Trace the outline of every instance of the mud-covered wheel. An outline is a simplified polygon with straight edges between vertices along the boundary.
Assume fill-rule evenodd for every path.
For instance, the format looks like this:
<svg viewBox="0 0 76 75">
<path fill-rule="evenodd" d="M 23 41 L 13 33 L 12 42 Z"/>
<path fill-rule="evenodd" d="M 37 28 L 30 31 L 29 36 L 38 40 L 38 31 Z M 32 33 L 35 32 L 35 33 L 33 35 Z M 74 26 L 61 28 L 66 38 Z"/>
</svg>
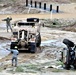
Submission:
<svg viewBox="0 0 76 75">
<path fill-rule="evenodd" d="M 36 46 L 39 47 L 41 43 L 41 36 L 40 33 L 37 37 L 37 41 Z"/>
<path fill-rule="evenodd" d="M 65 69 L 69 70 L 71 68 L 70 65 L 71 64 L 65 64 L 64 70 Z"/>
<path fill-rule="evenodd" d="M 74 69 L 76 69 L 76 65 L 74 65 Z"/>
<path fill-rule="evenodd" d="M 30 51 L 31 53 L 35 53 L 37 49 L 36 47 L 36 43 L 32 43 L 34 42 L 30 43 Z"/>
<path fill-rule="evenodd" d="M 73 64 L 74 69 L 76 69 L 76 57 Z"/>
<path fill-rule="evenodd" d="M 75 44 L 71 41 L 67 39 L 65 39 L 64 38 L 63 43 L 70 46 L 71 47 L 75 46 L 73 45 Z"/>
<path fill-rule="evenodd" d="M 11 42 L 10 49 L 15 49 L 15 46 L 17 46 L 17 42 Z"/>
</svg>

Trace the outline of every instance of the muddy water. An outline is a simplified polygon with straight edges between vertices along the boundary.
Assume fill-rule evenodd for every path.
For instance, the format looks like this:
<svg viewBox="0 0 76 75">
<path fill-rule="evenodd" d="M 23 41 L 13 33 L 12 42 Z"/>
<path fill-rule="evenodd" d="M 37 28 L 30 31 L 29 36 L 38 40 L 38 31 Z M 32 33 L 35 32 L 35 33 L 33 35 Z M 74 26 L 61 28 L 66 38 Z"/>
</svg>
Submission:
<svg viewBox="0 0 76 75">
<path fill-rule="evenodd" d="M 9 46 L 10 43 L 8 41 L 3 43 L 0 42 L 0 59 L 8 55 L 10 52 L 5 49 L 10 47 Z"/>
<path fill-rule="evenodd" d="M 57 40 L 50 40 L 46 41 L 42 41 L 41 46 L 53 46 L 51 45 L 55 46 L 60 47 L 65 47 L 65 45 L 61 42 L 60 42 Z"/>
<path fill-rule="evenodd" d="M 0 59 L 3 57 L 7 56 L 10 52 L 5 49 L 8 48 L 9 48 L 10 42 L 7 41 L 3 43 L 0 43 Z M 65 47 L 65 45 L 63 43 L 59 42 L 56 40 L 50 40 L 46 41 L 42 41 L 41 46 L 54 46 L 61 47 Z M 44 54 L 45 54 L 45 53 L 44 52 Z"/>
</svg>

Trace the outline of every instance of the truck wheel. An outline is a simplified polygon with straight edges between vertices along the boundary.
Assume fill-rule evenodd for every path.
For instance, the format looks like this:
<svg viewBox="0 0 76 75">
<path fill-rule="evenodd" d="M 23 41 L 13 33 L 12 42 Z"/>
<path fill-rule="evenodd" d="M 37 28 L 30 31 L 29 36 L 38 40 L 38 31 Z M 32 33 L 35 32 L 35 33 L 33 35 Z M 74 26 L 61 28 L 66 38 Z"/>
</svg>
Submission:
<svg viewBox="0 0 76 75">
<path fill-rule="evenodd" d="M 75 46 L 73 45 L 75 44 L 71 41 L 67 39 L 65 39 L 64 38 L 63 43 L 70 46 L 71 47 Z"/>
<path fill-rule="evenodd" d="M 64 68 L 68 70 L 70 69 L 70 64 L 66 64 Z"/>
<path fill-rule="evenodd" d="M 17 46 L 17 43 L 15 42 L 11 42 L 10 49 L 15 49 L 15 46 Z"/>
<path fill-rule="evenodd" d="M 76 69 L 76 65 L 74 65 L 74 69 Z"/>
<path fill-rule="evenodd" d="M 37 38 L 37 41 L 36 46 L 39 47 L 41 43 L 41 35 L 39 34 Z"/>
<path fill-rule="evenodd" d="M 30 44 L 30 49 L 31 53 L 35 53 L 36 51 L 36 43 L 30 43 L 31 45 Z"/>
<path fill-rule="evenodd" d="M 14 44 L 12 43 L 11 42 L 10 49 L 14 49 Z"/>
<path fill-rule="evenodd" d="M 76 57 L 73 64 L 74 69 L 76 69 Z"/>
</svg>

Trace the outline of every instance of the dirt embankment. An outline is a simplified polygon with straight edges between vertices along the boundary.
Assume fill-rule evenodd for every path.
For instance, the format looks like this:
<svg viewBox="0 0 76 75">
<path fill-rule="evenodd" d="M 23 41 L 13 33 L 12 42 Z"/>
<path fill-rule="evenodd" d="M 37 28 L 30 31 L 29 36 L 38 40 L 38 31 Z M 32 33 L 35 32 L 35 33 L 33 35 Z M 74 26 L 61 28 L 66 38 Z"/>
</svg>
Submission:
<svg viewBox="0 0 76 75">
<path fill-rule="evenodd" d="M 26 1 L 24 0 L 6 0 L 8 1 L 4 0 L 1 0 L 0 5 L 0 14 L 12 14 L 13 13 L 18 14 L 22 14 L 20 13 L 25 14 L 26 14 L 28 10 L 28 8 L 26 8 Z M 71 1 L 69 0 L 42 0 L 36 1 L 38 0 L 33 0 L 33 2 L 35 1 L 44 3 L 45 1 L 47 4 L 52 3 L 56 4 L 60 4 L 65 3 L 63 4 L 71 3 Z M 37 13 L 41 13 L 41 10 L 36 9 L 32 9 L 30 13 L 34 13 L 32 14 Z M 72 0 L 72 2 L 76 2 L 73 0 Z M 30 2 L 30 0 L 29 0 L 29 4 Z M 35 4 L 33 4 L 33 5 L 34 5 Z"/>
<path fill-rule="evenodd" d="M 68 31 L 76 32 L 76 22 L 75 24 L 68 26 L 63 27 L 60 29 Z"/>
</svg>

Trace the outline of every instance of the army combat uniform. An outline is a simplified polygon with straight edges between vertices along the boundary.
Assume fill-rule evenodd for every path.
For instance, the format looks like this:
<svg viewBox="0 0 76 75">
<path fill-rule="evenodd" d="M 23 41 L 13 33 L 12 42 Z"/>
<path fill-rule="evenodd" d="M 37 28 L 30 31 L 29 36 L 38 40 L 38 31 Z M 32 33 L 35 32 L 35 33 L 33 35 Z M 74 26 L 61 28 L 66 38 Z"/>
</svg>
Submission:
<svg viewBox="0 0 76 75">
<path fill-rule="evenodd" d="M 6 21 L 7 31 L 7 33 L 9 28 L 10 28 L 12 33 L 12 27 L 11 29 L 10 21 L 13 19 L 8 17 L 7 18 L 2 20 L 2 21 Z"/>
</svg>

